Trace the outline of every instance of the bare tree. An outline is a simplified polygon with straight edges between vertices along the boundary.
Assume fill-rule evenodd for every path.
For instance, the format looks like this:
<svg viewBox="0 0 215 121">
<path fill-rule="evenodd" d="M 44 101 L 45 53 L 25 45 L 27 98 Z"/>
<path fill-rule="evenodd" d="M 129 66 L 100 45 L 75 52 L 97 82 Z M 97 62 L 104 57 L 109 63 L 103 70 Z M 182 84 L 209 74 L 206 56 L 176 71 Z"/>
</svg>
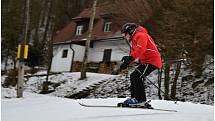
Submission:
<svg viewBox="0 0 215 121">
<path fill-rule="evenodd" d="M 162 69 L 159 69 L 158 72 L 158 95 L 159 99 L 162 99 L 161 93 L 161 89 L 162 75 Z"/>
<path fill-rule="evenodd" d="M 50 0 L 48 4 L 49 6 L 47 20 L 45 28 L 45 30 L 43 38 L 44 41 L 47 42 L 47 48 L 48 46 L 47 53 L 47 64 L 46 62 L 47 68 L 47 73 L 46 80 L 43 84 L 42 94 L 43 93 L 48 93 L 48 80 L 50 72 L 51 66 L 52 57 L 52 53 L 53 49 L 52 48 L 52 43 L 53 37 L 52 35 L 51 39 L 48 37 L 47 39 L 47 34 L 50 30 L 50 26 L 52 13 L 53 2 L 54 1 Z M 49 40 L 47 40 L 48 38 Z"/>
<path fill-rule="evenodd" d="M 181 61 L 178 61 L 177 64 L 175 76 L 173 80 L 173 84 L 171 88 L 171 97 L 174 101 L 176 98 L 176 93 L 177 81 L 180 73 L 181 67 Z"/>
<path fill-rule="evenodd" d="M 80 80 L 81 79 L 85 79 L 86 78 L 86 74 L 87 64 L 88 54 L 90 43 L 90 41 L 92 33 L 94 21 L 95 14 L 96 12 L 96 8 L 97 0 L 94 0 L 93 7 L 92 6 L 93 10 L 92 8 L 92 14 L 90 20 L 89 33 L 86 41 L 85 52 L 82 63 L 81 74 Z"/>
<path fill-rule="evenodd" d="M 169 63 L 165 63 L 164 72 L 165 76 L 164 85 L 164 99 L 169 100 L 169 87 L 170 75 L 169 77 L 170 69 L 170 64 Z"/>
</svg>

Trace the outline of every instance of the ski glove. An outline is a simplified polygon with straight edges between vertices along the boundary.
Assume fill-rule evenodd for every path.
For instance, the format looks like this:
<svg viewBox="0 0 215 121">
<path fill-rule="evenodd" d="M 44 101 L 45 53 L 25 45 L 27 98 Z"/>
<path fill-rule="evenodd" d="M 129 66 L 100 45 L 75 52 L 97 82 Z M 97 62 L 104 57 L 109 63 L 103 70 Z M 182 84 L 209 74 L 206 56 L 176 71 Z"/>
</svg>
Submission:
<svg viewBox="0 0 215 121">
<path fill-rule="evenodd" d="M 123 62 L 120 67 L 120 70 L 123 70 L 127 68 L 128 66 L 134 59 L 132 56 L 125 56 L 120 60 Z"/>
</svg>

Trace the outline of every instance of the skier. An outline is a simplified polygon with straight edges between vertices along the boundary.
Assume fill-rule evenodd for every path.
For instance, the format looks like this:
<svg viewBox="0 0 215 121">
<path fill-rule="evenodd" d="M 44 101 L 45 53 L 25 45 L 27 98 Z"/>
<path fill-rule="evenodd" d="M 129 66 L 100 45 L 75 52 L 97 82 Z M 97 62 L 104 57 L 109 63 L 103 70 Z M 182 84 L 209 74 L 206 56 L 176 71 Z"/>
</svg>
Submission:
<svg viewBox="0 0 215 121">
<path fill-rule="evenodd" d="M 122 35 L 131 45 L 131 51 L 129 56 L 124 56 L 122 59 L 123 63 L 120 66 L 120 70 L 123 70 L 127 68 L 129 64 L 131 64 L 137 59 L 139 59 L 140 65 L 132 72 L 130 76 L 130 80 L 131 86 L 130 85 L 131 98 L 129 98 L 122 103 L 127 106 L 142 104 L 146 105 L 146 96 L 144 83 L 145 77 L 149 75 L 150 73 L 156 69 L 160 69 L 162 67 L 161 56 L 153 40 L 146 29 L 146 28 L 143 27 L 134 23 L 127 23 L 122 26 L 122 27 L 121 31 Z M 149 109 L 151 105 L 148 104 Z"/>
</svg>

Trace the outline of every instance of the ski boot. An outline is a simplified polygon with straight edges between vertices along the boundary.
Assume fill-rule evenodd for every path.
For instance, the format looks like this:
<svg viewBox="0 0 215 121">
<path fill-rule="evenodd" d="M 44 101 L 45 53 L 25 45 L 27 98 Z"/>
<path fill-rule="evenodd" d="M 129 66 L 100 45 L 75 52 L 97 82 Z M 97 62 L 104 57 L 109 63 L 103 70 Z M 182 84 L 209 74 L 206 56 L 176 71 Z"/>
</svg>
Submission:
<svg viewBox="0 0 215 121">
<path fill-rule="evenodd" d="M 135 105 L 141 103 L 139 101 L 134 98 L 129 98 L 124 101 L 125 102 L 119 103 L 116 105 L 119 107 L 135 107 Z"/>
<path fill-rule="evenodd" d="M 134 98 L 130 98 L 124 101 L 125 102 L 119 103 L 116 105 L 119 107 L 125 107 L 138 108 L 142 108 L 153 109 L 153 107 L 149 104 L 151 100 L 149 100 L 145 102 L 141 102 L 137 100 Z"/>
<path fill-rule="evenodd" d="M 136 104 L 138 101 L 134 98 L 129 98 L 127 99 L 123 102 L 117 104 L 118 107 L 130 107 L 130 104 Z"/>
</svg>

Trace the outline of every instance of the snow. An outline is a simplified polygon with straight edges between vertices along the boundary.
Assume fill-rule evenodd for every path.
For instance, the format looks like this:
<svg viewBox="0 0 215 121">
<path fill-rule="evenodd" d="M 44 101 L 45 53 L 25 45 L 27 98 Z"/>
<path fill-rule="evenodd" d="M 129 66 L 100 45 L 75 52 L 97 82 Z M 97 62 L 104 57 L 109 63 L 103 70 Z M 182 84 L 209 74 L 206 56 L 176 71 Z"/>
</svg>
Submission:
<svg viewBox="0 0 215 121">
<path fill-rule="evenodd" d="M 3 94 L 1 94 L 1 98 L 3 99 L 4 98 L 15 98 L 16 96 L 16 91 L 14 87 L 7 88 L 3 88 L 2 86 L 1 91 Z"/>
<path fill-rule="evenodd" d="M 62 97 L 71 95 L 75 93 L 77 93 L 84 90 L 84 89 L 88 88 L 92 85 L 98 84 L 98 83 L 109 80 L 109 79 L 117 77 L 115 76 L 117 75 L 101 74 L 91 73 L 87 73 L 87 78 L 83 80 L 79 80 L 80 76 L 80 72 L 75 72 L 71 73 L 67 72 L 62 73 L 57 75 L 52 75 L 49 77 L 49 81 L 53 83 L 58 83 L 61 85 L 57 87 L 54 92 L 50 94 L 55 96 Z M 44 80 L 47 78 L 44 76 L 40 77 L 33 77 L 29 78 L 25 86 L 27 91 L 39 93 L 41 91 L 42 83 L 47 80 Z M 34 75 L 45 74 L 45 72 L 44 72 L 39 72 Z M 49 87 L 52 88 L 54 87 Z"/>
<path fill-rule="evenodd" d="M 213 114 L 214 110 L 213 106 L 206 105 L 200 104 L 195 104 L 188 102 L 178 102 L 176 105 L 173 101 L 156 100 L 152 100 L 151 104 L 156 108 L 173 109 L 179 112 L 169 112 L 161 111 L 136 109 L 108 108 L 100 108 L 82 107 L 77 103 L 80 102 L 88 104 L 99 105 L 117 105 L 115 104 L 122 101 L 126 98 L 113 98 L 99 99 L 101 98 L 93 99 L 79 99 L 77 100 L 58 97 L 48 96 L 34 93 L 24 92 L 24 98 L 15 98 L 9 99 L 3 98 L 1 103 L 2 109 L 2 121 L 107 121 L 111 120 L 118 121 L 132 121 L 130 120 L 139 121 L 214 121 Z"/>
</svg>

